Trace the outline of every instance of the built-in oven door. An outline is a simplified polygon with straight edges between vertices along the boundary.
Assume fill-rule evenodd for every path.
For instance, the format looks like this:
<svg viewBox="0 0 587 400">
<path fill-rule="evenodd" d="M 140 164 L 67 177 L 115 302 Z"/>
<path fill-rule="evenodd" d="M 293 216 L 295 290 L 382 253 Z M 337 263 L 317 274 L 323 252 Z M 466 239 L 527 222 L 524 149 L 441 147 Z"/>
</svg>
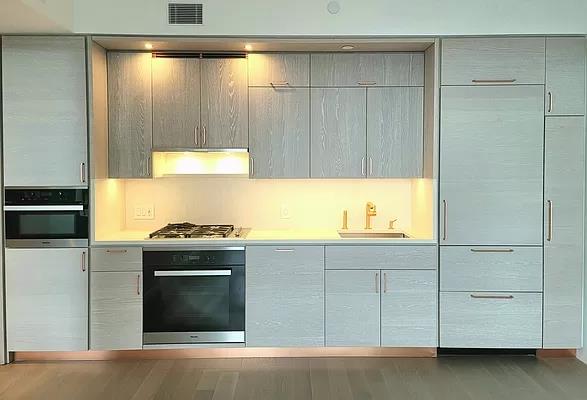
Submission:
<svg viewBox="0 0 587 400">
<path fill-rule="evenodd" d="M 37 205 L 31 206 L 5 205 L 5 214 L 6 243 L 8 247 L 84 247 L 88 245 L 88 214 L 83 205 Z"/>
<path fill-rule="evenodd" d="M 145 344 L 224 343 L 244 343 L 245 278 L 244 265 L 215 266 L 175 266 L 171 265 L 159 266 L 144 265 L 143 327 Z"/>
</svg>

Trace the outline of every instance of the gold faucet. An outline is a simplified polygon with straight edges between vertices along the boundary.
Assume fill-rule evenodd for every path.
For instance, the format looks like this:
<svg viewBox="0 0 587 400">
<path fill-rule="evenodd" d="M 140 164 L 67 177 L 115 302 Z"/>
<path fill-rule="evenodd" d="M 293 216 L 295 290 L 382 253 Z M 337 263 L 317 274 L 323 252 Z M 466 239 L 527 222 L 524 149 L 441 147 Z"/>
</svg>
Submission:
<svg viewBox="0 0 587 400">
<path fill-rule="evenodd" d="M 347 210 L 343 210 L 343 217 L 342 228 L 343 230 L 347 230 L 348 228 L 348 212 Z"/>
<path fill-rule="evenodd" d="M 366 220 L 365 225 L 365 229 L 371 229 L 371 220 L 370 218 L 377 215 L 376 208 L 375 204 L 371 202 L 367 202 L 366 205 L 365 214 Z"/>
</svg>

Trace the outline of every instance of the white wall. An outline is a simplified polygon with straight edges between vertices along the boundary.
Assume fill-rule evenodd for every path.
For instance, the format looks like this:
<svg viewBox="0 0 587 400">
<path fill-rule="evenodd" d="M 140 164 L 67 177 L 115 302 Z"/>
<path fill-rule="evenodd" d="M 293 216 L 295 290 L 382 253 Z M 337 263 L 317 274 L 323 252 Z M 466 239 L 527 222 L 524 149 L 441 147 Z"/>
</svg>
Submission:
<svg viewBox="0 0 587 400">
<path fill-rule="evenodd" d="M 73 29 L 73 0 L 0 0 L 0 33 L 70 33 Z"/>
<path fill-rule="evenodd" d="M 81 33 L 208 35 L 460 35 L 483 34 L 576 34 L 587 33 L 587 0 L 362 0 L 339 0 L 341 11 L 336 15 L 329 14 L 325 8 L 329 0 L 200 0 L 204 5 L 204 25 L 197 27 L 169 27 L 166 23 L 166 9 L 168 0 L 76 0 L 74 7 L 74 30 Z"/>
</svg>

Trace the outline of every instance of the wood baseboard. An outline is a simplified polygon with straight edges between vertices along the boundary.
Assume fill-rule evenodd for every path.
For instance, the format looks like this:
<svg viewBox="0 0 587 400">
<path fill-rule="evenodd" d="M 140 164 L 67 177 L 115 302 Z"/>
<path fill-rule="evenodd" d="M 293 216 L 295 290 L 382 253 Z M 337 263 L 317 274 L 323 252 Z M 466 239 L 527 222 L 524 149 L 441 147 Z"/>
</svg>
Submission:
<svg viewBox="0 0 587 400">
<path fill-rule="evenodd" d="M 186 359 L 195 358 L 309 358 L 332 357 L 393 357 L 416 358 L 435 358 L 437 354 L 437 348 L 388 348 L 366 347 L 326 347 L 322 348 L 213 348 L 191 349 L 159 349 L 137 350 L 102 351 L 68 352 L 14 352 L 13 361 L 50 361 L 73 360 L 83 361 L 102 360 Z"/>
<path fill-rule="evenodd" d="M 536 352 L 536 357 L 541 358 L 576 358 L 577 354 L 577 349 L 538 349 Z"/>
</svg>

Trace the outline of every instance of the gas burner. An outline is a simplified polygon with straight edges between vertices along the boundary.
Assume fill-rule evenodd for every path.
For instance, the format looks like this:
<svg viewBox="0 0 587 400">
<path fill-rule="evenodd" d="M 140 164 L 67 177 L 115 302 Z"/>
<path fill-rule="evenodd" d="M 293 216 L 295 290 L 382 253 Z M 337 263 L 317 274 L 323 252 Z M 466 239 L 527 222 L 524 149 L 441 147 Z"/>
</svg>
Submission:
<svg viewBox="0 0 587 400">
<path fill-rule="evenodd" d="M 198 225 L 185 222 L 183 223 L 176 223 L 170 224 L 150 234 L 149 238 L 155 239 L 160 238 L 227 238 L 234 230 L 234 225 Z"/>
</svg>

